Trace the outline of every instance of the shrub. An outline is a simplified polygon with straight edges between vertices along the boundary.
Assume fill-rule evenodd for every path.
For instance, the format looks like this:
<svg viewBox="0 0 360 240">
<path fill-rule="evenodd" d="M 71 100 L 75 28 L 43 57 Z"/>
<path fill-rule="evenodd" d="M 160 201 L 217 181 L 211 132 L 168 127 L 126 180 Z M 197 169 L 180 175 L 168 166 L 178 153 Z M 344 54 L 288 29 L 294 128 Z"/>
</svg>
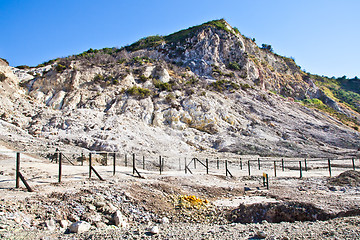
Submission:
<svg viewBox="0 0 360 240">
<path fill-rule="evenodd" d="M 226 90 L 230 90 L 234 89 L 237 90 L 241 87 L 239 85 L 230 81 L 226 80 L 219 80 L 217 81 L 210 84 L 210 85 L 215 91 L 222 92 Z"/>
<path fill-rule="evenodd" d="M 122 64 L 126 62 L 127 60 L 124 58 L 123 58 L 119 60 L 118 59 L 117 63 Z"/>
<path fill-rule="evenodd" d="M 4 81 L 7 77 L 6 76 L 4 73 L 0 73 L 0 82 Z"/>
<path fill-rule="evenodd" d="M 94 81 L 100 82 L 98 81 L 102 81 L 106 78 L 101 74 L 97 74 L 96 76 L 95 74 Z"/>
<path fill-rule="evenodd" d="M 68 68 L 66 66 L 59 63 L 59 64 L 56 65 L 56 71 L 59 73 L 61 73 L 66 69 Z"/>
<path fill-rule="evenodd" d="M 261 48 L 267 51 L 272 52 L 273 52 L 273 49 L 271 45 L 267 44 L 262 44 L 262 47 Z"/>
<path fill-rule="evenodd" d="M 21 66 L 17 66 L 16 68 L 21 69 L 30 69 L 30 67 L 26 65 L 19 65 Z"/>
<path fill-rule="evenodd" d="M 171 90 L 172 92 L 172 84 L 166 82 L 166 83 L 161 82 L 159 81 L 155 81 L 154 83 L 155 87 L 159 89 L 161 91 L 165 91 L 165 90 L 170 92 Z"/>
<path fill-rule="evenodd" d="M 135 86 L 133 86 L 133 87 L 127 90 L 126 93 L 132 96 L 139 97 L 137 98 L 141 99 L 145 98 L 151 95 L 151 93 L 149 89 L 137 87 Z"/>
<path fill-rule="evenodd" d="M 9 63 L 6 59 L 2 58 L 0 58 L 0 59 L 6 63 L 7 63 L 8 66 L 9 64 Z"/>
<path fill-rule="evenodd" d="M 189 85 L 196 85 L 194 84 L 198 83 L 199 80 L 194 77 L 193 77 L 184 84 Z"/>
<path fill-rule="evenodd" d="M 165 99 L 169 104 L 172 100 L 176 99 L 175 98 L 174 94 L 170 93 L 165 97 Z"/>
<path fill-rule="evenodd" d="M 165 39 L 161 36 L 155 35 L 157 36 L 151 36 L 141 39 L 138 41 L 134 43 L 129 46 L 125 47 L 127 51 L 136 51 L 142 49 L 153 47 L 155 47 L 161 44 L 164 40 Z"/>
<path fill-rule="evenodd" d="M 230 62 L 227 66 L 228 69 L 237 71 L 241 70 L 241 67 L 238 63 L 234 62 Z"/>
<path fill-rule="evenodd" d="M 241 84 L 241 89 L 246 91 L 248 89 L 252 87 L 248 84 Z"/>
<path fill-rule="evenodd" d="M 149 79 L 144 75 L 141 75 L 139 78 L 140 81 L 144 83 L 145 82 Z"/>
</svg>

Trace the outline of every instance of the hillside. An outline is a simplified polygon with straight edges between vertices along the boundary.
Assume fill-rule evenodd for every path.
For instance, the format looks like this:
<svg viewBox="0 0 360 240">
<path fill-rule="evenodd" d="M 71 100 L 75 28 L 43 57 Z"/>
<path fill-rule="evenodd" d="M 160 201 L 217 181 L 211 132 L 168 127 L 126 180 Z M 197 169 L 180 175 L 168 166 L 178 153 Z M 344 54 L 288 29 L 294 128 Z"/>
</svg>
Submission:
<svg viewBox="0 0 360 240">
<path fill-rule="evenodd" d="M 2 135 L 1 139 L 28 150 L 62 148 L 84 148 L 92 150 L 155 153 L 173 155 L 200 152 L 230 152 L 240 154 L 257 154 L 265 156 L 327 156 L 355 154 L 359 145 L 359 92 L 353 89 L 359 81 L 331 79 L 303 72 L 293 59 L 274 54 L 271 48 L 260 48 L 250 39 L 241 35 L 237 28 L 232 28 L 225 20 L 216 20 L 166 36 L 152 36 L 122 48 L 106 48 L 99 50 L 90 49 L 82 54 L 52 60 L 33 68 L 22 66 L 11 69 L 4 61 L 1 65 L 1 102 L 0 110 Z M 31 143 L 22 139 L 32 139 Z"/>
</svg>

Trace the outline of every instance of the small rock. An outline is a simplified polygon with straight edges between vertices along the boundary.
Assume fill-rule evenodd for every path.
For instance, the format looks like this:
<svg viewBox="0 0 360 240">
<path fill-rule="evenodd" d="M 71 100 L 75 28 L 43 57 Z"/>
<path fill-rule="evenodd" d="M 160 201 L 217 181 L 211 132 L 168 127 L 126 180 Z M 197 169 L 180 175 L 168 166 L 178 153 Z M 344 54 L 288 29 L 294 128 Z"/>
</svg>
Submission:
<svg viewBox="0 0 360 240">
<path fill-rule="evenodd" d="M 159 230 L 158 226 L 154 226 L 150 229 L 150 233 L 153 234 L 159 234 Z"/>
<path fill-rule="evenodd" d="M 262 231 L 258 231 L 254 237 L 257 238 L 261 239 L 265 239 L 267 236 L 267 234 L 266 233 Z"/>
<path fill-rule="evenodd" d="M 59 223 L 61 227 L 67 229 L 69 225 L 69 222 L 66 220 L 60 220 Z"/>
<path fill-rule="evenodd" d="M 248 187 L 244 187 L 244 191 L 249 191 L 252 190 Z"/>
<path fill-rule="evenodd" d="M 337 191 L 336 187 L 332 186 L 330 186 L 329 189 L 331 191 Z"/>
<path fill-rule="evenodd" d="M 71 224 L 69 228 L 70 232 L 75 233 L 81 233 L 85 232 L 89 230 L 91 226 L 90 224 L 84 221 L 79 221 L 77 222 L 76 222 L 72 224 Z"/>
<path fill-rule="evenodd" d="M 127 221 L 126 219 L 120 211 L 119 210 L 114 213 L 113 218 L 114 223 L 116 226 L 125 227 L 127 226 Z"/>
<path fill-rule="evenodd" d="M 96 210 L 96 207 L 94 205 L 90 204 L 87 206 L 89 209 L 90 210 Z"/>
<path fill-rule="evenodd" d="M 49 231 L 54 231 L 56 228 L 55 221 L 52 219 L 48 220 L 46 220 L 45 223 L 45 225 Z"/>
<path fill-rule="evenodd" d="M 106 203 L 102 201 L 97 201 L 99 202 L 95 202 L 94 205 L 98 208 L 104 207 L 106 204 Z"/>
<path fill-rule="evenodd" d="M 116 212 L 117 210 L 117 209 L 112 203 L 108 203 L 108 206 L 109 212 Z"/>
<path fill-rule="evenodd" d="M 76 222 L 80 221 L 80 220 L 79 216 L 72 214 L 71 214 L 67 217 L 69 221 L 70 220 L 72 222 Z"/>
<path fill-rule="evenodd" d="M 107 225 L 103 222 L 95 222 L 95 226 L 99 229 L 102 229 L 107 227 Z"/>
<path fill-rule="evenodd" d="M 167 217 L 163 217 L 160 222 L 163 224 L 167 224 L 171 222 L 170 221 Z"/>
</svg>

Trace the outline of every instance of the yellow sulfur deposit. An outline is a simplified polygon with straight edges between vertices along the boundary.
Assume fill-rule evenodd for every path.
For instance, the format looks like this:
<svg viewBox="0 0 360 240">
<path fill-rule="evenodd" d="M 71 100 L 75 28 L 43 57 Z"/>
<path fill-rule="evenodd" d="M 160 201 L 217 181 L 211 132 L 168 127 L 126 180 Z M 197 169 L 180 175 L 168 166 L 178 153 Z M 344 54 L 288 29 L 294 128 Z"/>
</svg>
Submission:
<svg viewBox="0 0 360 240">
<path fill-rule="evenodd" d="M 178 207 L 187 208 L 194 208 L 198 209 L 202 208 L 206 208 L 208 206 L 206 206 L 209 202 L 208 200 L 199 198 L 193 195 L 188 196 L 186 195 L 180 195 L 178 198 Z"/>
</svg>

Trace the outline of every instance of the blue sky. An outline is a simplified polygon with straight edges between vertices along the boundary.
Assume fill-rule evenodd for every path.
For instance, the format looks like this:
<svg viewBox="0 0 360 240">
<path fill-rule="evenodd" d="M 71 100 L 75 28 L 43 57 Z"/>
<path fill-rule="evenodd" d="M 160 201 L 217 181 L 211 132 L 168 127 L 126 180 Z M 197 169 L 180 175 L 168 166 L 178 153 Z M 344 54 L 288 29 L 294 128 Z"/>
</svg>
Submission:
<svg viewBox="0 0 360 240">
<path fill-rule="evenodd" d="M 63 0 L 59 1 L 53 0 L 24 1 L 18 0 L 0 0 L 0 57 L 7 59 L 12 66 L 25 65 L 33 66 L 48 60 L 69 55 L 80 53 L 90 48 L 119 47 L 130 44 L 143 37 L 151 35 L 166 35 L 182 29 L 216 19 L 225 18 L 233 27 L 237 27 L 243 35 L 256 39 L 259 46 L 263 43 L 271 44 L 275 52 L 281 55 L 295 58 L 297 64 L 307 71 L 315 74 L 338 77 L 345 75 L 349 77 L 360 76 L 360 19 L 359 15 L 360 5 L 360 0 L 300 0 L 296 1 L 282 0 L 270 0 L 196 1 L 184 0 L 180 1 L 140 0 L 125 1 L 107 0 Z"/>
</svg>

